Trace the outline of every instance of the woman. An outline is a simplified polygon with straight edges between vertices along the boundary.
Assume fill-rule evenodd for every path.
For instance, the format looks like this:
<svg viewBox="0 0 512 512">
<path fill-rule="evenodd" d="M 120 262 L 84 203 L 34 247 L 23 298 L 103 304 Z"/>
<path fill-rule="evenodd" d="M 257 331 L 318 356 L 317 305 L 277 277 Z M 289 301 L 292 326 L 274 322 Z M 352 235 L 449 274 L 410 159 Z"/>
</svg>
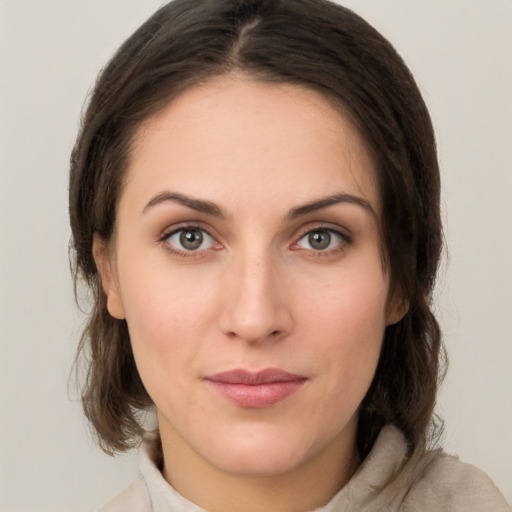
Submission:
<svg viewBox="0 0 512 512">
<path fill-rule="evenodd" d="M 89 375 L 82 402 L 106 452 L 122 451 L 135 445 L 143 434 L 143 412 L 155 406 L 159 433 L 145 434 L 140 450 L 141 478 L 103 510 L 297 510 L 509 510 L 499 492 L 482 472 L 428 446 L 437 433 L 432 416 L 440 374 L 441 335 L 430 306 L 442 242 L 439 208 L 439 177 L 434 137 L 427 109 L 409 72 L 389 43 L 351 11 L 324 0 L 177 0 L 164 6 L 122 46 L 97 81 L 71 161 L 70 208 L 77 278 L 85 278 L 96 298 L 79 350 L 90 349 Z"/>
</svg>

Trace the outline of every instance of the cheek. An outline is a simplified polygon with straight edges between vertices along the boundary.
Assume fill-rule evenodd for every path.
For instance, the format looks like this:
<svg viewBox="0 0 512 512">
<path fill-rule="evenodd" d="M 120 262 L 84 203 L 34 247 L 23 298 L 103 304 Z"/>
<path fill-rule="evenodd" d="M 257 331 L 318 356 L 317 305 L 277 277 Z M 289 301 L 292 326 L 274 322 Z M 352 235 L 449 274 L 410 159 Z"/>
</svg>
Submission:
<svg viewBox="0 0 512 512">
<path fill-rule="evenodd" d="M 144 271 L 142 265 L 137 272 L 125 272 L 121 293 L 136 364 L 145 386 L 152 397 L 170 389 L 179 389 L 180 383 L 184 378 L 184 371 L 194 372 L 195 358 L 200 349 L 200 342 L 211 324 L 210 319 L 215 316 L 215 300 L 212 300 L 211 284 L 200 281 L 201 285 L 192 285 L 183 272 L 170 272 L 156 266 L 146 266 Z"/>
<path fill-rule="evenodd" d="M 370 266 L 367 272 L 361 272 L 356 279 L 353 275 L 347 275 L 327 285 L 313 296 L 308 294 L 307 312 L 303 317 L 309 317 L 309 338 L 313 340 L 315 348 L 311 353 L 318 365 L 327 365 L 328 369 L 324 374 L 327 378 L 325 385 L 328 393 L 346 397 L 354 395 L 355 399 L 362 399 L 373 377 L 379 357 L 386 325 L 387 284 L 381 273 L 376 271 L 372 273 Z"/>
<path fill-rule="evenodd" d="M 308 285 L 306 290 L 301 294 L 305 299 L 303 306 L 312 322 L 327 332 L 326 339 L 338 339 L 338 343 L 351 345 L 351 340 L 357 345 L 366 345 L 365 341 L 372 344 L 376 337 L 380 339 L 386 324 L 386 309 L 388 286 L 381 273 L 368 267 L 357 275 L 350 272 L 343 273 L 313 289 Z"/>
<path fill-rule="evenodd" d="M 170 331 L 180 333 L 188 330 L 192 332 L 201 327 L 201 323 L 212 314 L 210 310 L 214 302 L 211 297 L 215 289 L 215 276 L 206 269 L 195 269 L 192 274 L 186 264 L 182 265 L 170 264 L 168 254 L 162 249 L 138 249 L 134 247 L 131 251 L 124 249 L 125 258 L 119 262 L 119 280 L 121 284 L 121 297 L 129 325 L 134 335 L 140 333 L 141 342 L 155 345 L 162 336 L 168 337 Z"/>
</svg>

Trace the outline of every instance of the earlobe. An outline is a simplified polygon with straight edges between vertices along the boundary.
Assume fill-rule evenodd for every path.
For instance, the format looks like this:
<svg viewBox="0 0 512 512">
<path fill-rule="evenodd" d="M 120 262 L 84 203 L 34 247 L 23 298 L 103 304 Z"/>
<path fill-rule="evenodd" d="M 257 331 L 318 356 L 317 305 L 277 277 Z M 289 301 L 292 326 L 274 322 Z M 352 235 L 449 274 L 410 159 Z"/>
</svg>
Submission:
<svg viewBox="0 0 512 512">
<path fill-rule="evenodd" d="M 126 316 L 119 292 L 118 284 L 112 267 L 111 256 L 104 240 L 96 233 L 93 236 L 93 248 L 92 246 L 93 257 L 97 268 L 103 291 L 107 299 L 107 308 L 110 315 L 117 319 L 124 319 Z"/>
<path fill-rule="evenodd" d="M 397 291 L 398 292 L 393 293 L 389 301 L 386 318 L 386 326 L 389 326 L 398 323 L 407 313 L 409 309 L 409 301 L 405 300 L 401 292 Z"/>
</svg>

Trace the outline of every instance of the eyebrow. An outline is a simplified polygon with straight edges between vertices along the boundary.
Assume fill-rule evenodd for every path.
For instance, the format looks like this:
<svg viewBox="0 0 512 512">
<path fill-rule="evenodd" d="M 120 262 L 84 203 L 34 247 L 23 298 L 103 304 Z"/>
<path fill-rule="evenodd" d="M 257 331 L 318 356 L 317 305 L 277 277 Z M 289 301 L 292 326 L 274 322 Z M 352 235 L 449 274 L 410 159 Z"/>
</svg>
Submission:
<svg viewBox="0 0 512 512">
<path fill-rule="evenodd" d="M 359 206 L 370 213 L 375 217 L 378 216 L 369 201 L 361 197 L 345 193 L 340 193 L 316 200 L 301 206 L 296 207 L 292 209 L 285 215 L 285 219 L 292 220 L 337 204 L 344 203 L 353 204 Z M 145 213 L 156 205 L 169 201 L 176 202 L 194 210 L 211 215 L 218 218 L 227 218 L 228 216 L 224 209 L 212 202 L 191 197 L 177 192 L 165 191 L 154 196 L 147 204 L 144 208 L 142 213 Z"/>
<path fill-rule="evenodd" d="M 227 217 L 227 216 L 223 209 L 214 203 L 212 202 L 198 199 L 179 193 L 166 191 L 154 196 L 143 209 L 143 213 L 145 213 L 153 207 L 164 202 L 173 201 L 183 205 L 194 210 L 214 216 L 214 217 L 223 218 Z"/>
<path fill-rule="evenodd" d="M 301 206 L 291 209 L 285 217 L 292 220 L 305 215 L 331 206 L 337 204 L 344 203 L 353 204 L 359 206 L 374 216 L 377 217 L 376 213 L 369 201 L 361 197 L 345 193 L 340 193 L 316 200 Z"/>
</svg>

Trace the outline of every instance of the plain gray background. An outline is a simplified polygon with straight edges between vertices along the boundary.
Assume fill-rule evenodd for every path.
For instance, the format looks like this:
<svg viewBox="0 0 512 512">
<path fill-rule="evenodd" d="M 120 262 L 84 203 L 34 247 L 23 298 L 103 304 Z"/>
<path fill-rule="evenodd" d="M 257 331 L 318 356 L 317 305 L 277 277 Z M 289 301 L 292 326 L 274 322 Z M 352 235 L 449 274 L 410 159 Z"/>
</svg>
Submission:
<svg viewBox="0 0 512 512">
<path fill-rule="evenodd" d="M 163 2 L 151 0 L 0 0 L 0 377 L 1 421 L 0 444 L 0 510 L 16 512 L 92 511 L 115 495 L 136 475 L 133 454 L 113 460 L 100 452 L 88 435 L 79 402 L 68 400 L 67 381 L 83 319 L 74 305 L 68 263 L 67 175 L 69 154 L 76 135 L 81 108 L 96 75 L 119 44 Z M 450 256 L 443 266 L 438 287 L 438 310 L 452 364 L 440 396 L 439 411 L 446 420 L 445 449 L 484 469 L 512 502 L 512 383 L 510 363 L 512 359 L 512 199 L 512 0 L 356 0 L 345 2 L 388 37 L 406 60 L 420 85 L 436 126 L 442 167 L 444 217 Z"/>
</svg>

